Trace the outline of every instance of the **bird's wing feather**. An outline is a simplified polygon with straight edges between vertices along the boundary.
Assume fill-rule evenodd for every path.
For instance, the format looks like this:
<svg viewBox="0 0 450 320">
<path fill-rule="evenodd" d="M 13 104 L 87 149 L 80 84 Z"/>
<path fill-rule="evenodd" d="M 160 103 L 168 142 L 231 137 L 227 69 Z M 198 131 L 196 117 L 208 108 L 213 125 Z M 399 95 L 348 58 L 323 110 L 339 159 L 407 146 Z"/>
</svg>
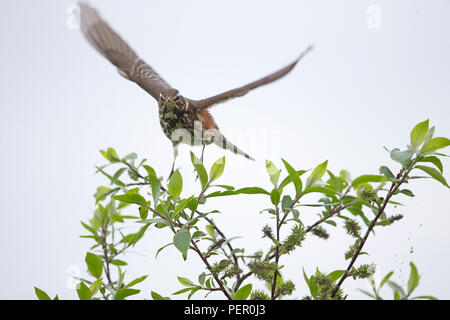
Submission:
<svg viewBox="0 0 450 320">
<path fill-rule="evenodd" d="M 230 90 L 214 96 L 205 99 L 199 100 L 193 100 L 193 105 L 198 109 L 210 108 L 220 103 L 222 103 L 234 98 L 244 96 L 250 91 L 261 86 L 268 84 L 281 78 L 290 72 L 296 65 L 307 53 L 313 49 L 313 46 L 309 46 L 308 48 L 304 50 L 298 58 L 293 62 L 287 66 L 269 75 L 248 84 L 244 86 Z"/>
<path fill-rule="evenodd" d="M 83 34 L 96 50 L 98 51 L 113 64 L 116 66 L 120 74 L 126 78 L 136 83 L 145 90 L 157 100 L 162 90 L 171 88 L 171 86 L 151 67 L 142 60 L 138 56 L 133 50 L 109 25 L 99 14 L 96 9 L 85 2 L 79 2 L 80 14 L 80 28 Z"/>
</svg>

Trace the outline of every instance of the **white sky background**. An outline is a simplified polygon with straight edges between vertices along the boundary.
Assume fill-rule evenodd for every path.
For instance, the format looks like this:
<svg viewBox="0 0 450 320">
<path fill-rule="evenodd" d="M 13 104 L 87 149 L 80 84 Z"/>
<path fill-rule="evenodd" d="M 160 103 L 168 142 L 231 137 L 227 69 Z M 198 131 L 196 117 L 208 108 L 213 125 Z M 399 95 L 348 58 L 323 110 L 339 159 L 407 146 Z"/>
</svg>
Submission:
<svg viewBox="0 0 450 320">
<path fill-rule="evenodd" d="M 381 164 L 397 168 L 381 146 L 404 148 L 409 140 L 409 132 L 416 123 L 429 118 L 438 136 L 450 136 L 450 40 L 449 1 L 317 1 L 105 1 L 90 1 L 132 47 L 170 83 L 188 97 L 203 98 L 251 81 L 289 63 L 310 43 L 315 43 L 316 49 L 287 77 L 273 84 L 214 108 L 212 112 L 225 136 L 259 160 L 255 163 L 210 146 L 205 154 L 207 167 L 222 154 L 227 156 L 226 170 L 220 181 L 223 185 L 271 187 L 264 168 L 264 159 L 271 158 L 281 167 L 280 156 L 299 169 L 308 169 L 328 159 L 330 170 L 348 169 L 354 177 L 366 173 L 377 173 Z M 83 255 L 92 243 L 78 237 L 83 231 L 79 221 L 89 219 L 95 201 L 93 195 L 97 186 L 107 182 L 99 175 L 94 175 L 94 166 L 105 163 L 98 150 L 113 146 L 121 156 L 133 151 L 146 158 L 159 174 L 167 176 L 172 159 L 172 146 L 160 129 L 156 103 L 147 93 L 119 76 L 113 67 L 86 42 L 79 31 L 66 28 L 66 10 L 74 1 L 2 0 L 0 4 L 0 148 L 0 198 L 2 203 L 0 228 L 2 288 L 0 298 L 34 299 L 34 285 L 63 298 L 76 298 L 75 290 L 67 287 L 70 266 L 80 266 L 82 276 L 87 276 Z M 409 274 L 409 262 L 414 261 L 422 277 L 417 295 L 426 294 L 449 299 L 450 279 L 444 273 L 450 269 L 450 217 L 447 202 L 449 191 L 432 179 L 415 181 L 408 186 L 417 196 L 413 199 L 402 199 L 406 206 L 388 210 L 388 214 L 403 214 L 406 218 L 388 228 L 379 229 L 375 238 L 370 238 L 365 248 L 371 255 L 358 258 L 359 263 L 377 262 L 379 269 L 378 278 L 394 269 L 394 279 L 405 284 Z M 172 240 L 169 232 L 152 230 L 126 259 L 130 262 L 126 279 L 148 273 L 148 279 L 141 285 L 143 297 L 149 298 L 150 289 L 166 296 L 179 289 L 176 275 L 195 279 L 204 268 L 199 258 L 191 254 L 185 263 L 175 248 L 165 249 L 155 261 L 156 250 Z M 282 260 L 285 278 L 294 280 L 297 286 L 294 297 L 301 298 L 307 293 L 301 270 L 312 273 L 317 265 L 323 272 L 346 268 L 344 254 L 352 240 L 348 235 L 328 228 L 332 236 L 327 242 L 311 236 L 304 243 L 304 247 Z M 261 229 L 269 220 L 258 211 L 271 205 L 263 196 L 243 196 L 210 200 L 207 208 L 219 208 L 223 212 L 214 218 L 228 237 L 244 236 L 233 244 L 248 248 L 248 254 L 261 247 Z M 188 156 L 188 147 L 183 147 L 177 164 L 185 178 L 185 195 L 199 192 Z M 381 10 L 381 29 L 368 29 L 366 10 L 369 5 L 378 5 Z M 367 288 L 367 281 L 347 279 L 343 287 L 351 298 L 365 298 L 353 288 Z M 304 212 L 307 223 L 315 220 L 314 212 Z M 274 137 L 269 151 L 265 137 Z M 386 289 L 384 296 L 392 299 L 391 289 Z M 259 135 L 257 142 L 244 136 Z M 444 160 L 444 167 L 449 168 L 449 160 Z"/>
</svg>

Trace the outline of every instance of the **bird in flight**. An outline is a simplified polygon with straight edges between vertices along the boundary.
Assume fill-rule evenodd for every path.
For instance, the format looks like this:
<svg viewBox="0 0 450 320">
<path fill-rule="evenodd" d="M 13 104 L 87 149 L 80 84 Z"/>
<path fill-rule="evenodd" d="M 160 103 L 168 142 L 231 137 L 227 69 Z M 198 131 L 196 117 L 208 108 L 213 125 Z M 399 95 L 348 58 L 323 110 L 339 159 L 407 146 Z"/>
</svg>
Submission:
<svg viewBox="0 0 450 320">
<path fill-rule="evenodd" d="M 254 159 L 227 140 L 220 131 L 218 126 L 209 111 L 211 107 L 237 97 L 245 96 L 249 91 L 277 80 L 288 74 L 307 53 L 312 50 L 312 46 L 307 47 L 295 61 L 280 70 L 248 84 L 205 99 L 197 100 L 190 99 L 180 94 L 178 90 L 169 85 L 155 70 L 138 56 L 135 52 L 110 26 L 100 15 L 97 10 L 85 2 L 78 2 L 80 30 L 93 47 L 114 65 L 123 77 L 136 83 L 153 97 L 158 103 L 160 124 L 164 133 L 172 142 L 174 154 L 171 173 L 173 173 L 177 154 L 177 146 L 181 143 L 203 146 L 201 160 L 203 162 L 203 154 L 205 146 L 214 143 L 223 149 L 227 149 L 250 160 Z"/>
</svg>

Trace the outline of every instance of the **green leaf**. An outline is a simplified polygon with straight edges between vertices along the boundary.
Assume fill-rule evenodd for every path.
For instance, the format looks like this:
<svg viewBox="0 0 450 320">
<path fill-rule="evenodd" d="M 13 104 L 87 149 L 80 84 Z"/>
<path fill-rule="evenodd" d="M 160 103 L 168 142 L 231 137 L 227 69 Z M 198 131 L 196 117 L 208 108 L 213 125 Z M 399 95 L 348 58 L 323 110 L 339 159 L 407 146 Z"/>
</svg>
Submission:
<svg viewBox="0 0 450 320">
<path fill-rule="evenodd" d="M 417 162 L 426 162 L 433 163 L 439 170 L 442 175 L 443 171 L 443 165 L 440 159 L 435 156 L 431 156 L 427 157 L 422 157 L 417 160 Z"/>
<path fill-rule="evenodd" d="M 183 180 L 181 175 L 177 169 L 172 175 L 168 184 L 168 191 L 174 200 L 178 199 L 182 191 L 183 185 Z"/>
<path fill-rule="evenodd" d="M 127 171 L 128 175 L 132 180 L 136 181 L 140 178 L 139 177 L 135 170 L 129 169 Z"/>
<path fill-rule="evenodd" d="M 246 300 L 250 294 L 252 289 L 252 284 L 247 284 L 239 289 L 236 293 L 233 298 L 233 300 Z"/>
<path fill-rule="evenodd" d="M 389 282 L 389 280 L 394 273 L 393 271 L 392 271 L 388 273 L 382 280 L 378 289 L 381 289 L 388 280 Z"/>
<path fill-rule="evenodd" d="M 129 203 L 137 204 L 141 206 L 146 207 L 148 206 L 147 202 L 145 199 L 145 198 L 138 194 L 134 193 L 126 193 L 128 194 L 118 195 L 117 195 L 113 197 L 114 199 L 122 202 Z"/>
<path fill-rule="evenodd" d="M 329 279 L 333 282 L 334 282 L 340 279 L 341 277 L 345 272 L 345 270 L 337 270 L 328 274 L 327 277 Z"/>
<path fill-rule="evenodd" d="M 246 187 L 233 191 L 234 194 L 264 194 L 269 195 L 269 192 L 261 188 L 257 187 Z"/>
<path fill-rule="evenodd" d="M 191 161 L 197 173 L 200 180 L 201 186 L 202 186 L 202 190 L 206 190 L 205 189 L 208 183 L 208 175 L 206 170 L 203 164 L 195 155 L 192 151 L 190 153 L 191 157 Z"/>
<path fill-rule="evenodd" d="M 280 200 L 280 193 L 277 189 L 273 189 L 271 193 L 271 200 L 272 204 L 277 205 L 279 204 Z"/>
<path fill-rule="evenodd" d="M 312 278 L 308 278 L 303 268 L 303 274 L 305 281 L 307 284 L 309 288 L 311 296 L 314 297 L 316 296 L 318 292 L 318 288 L 317 284 L 316 284 L 313 276 L 310 277 Z"/>
<path fill-rule="evenodd" d="M 122 160 L 136 160 L 138 156 L 137 155 L 137 154 L 133 152 L 134 153 L 131 153 L 127 155 L 125 157 L 124 156 Z"/>
<path fill-rule="evenodd" d="M 328 160 L 319 165 L 314 169 L 309 177 L 308 177 L 306 185 L 306 188 L 310 187 L 312 185 L 320 179 L 325 173 L 327 169 Z"/>
<path fill-rule="evenodd" d="M 411 261 L 410 264 L 410 269 L 411 267 L 410 276 L 408 282 L 408 296 L 416 289 L 419 284 L 419 275 L 416 267 Z"/>
<path fill-rule="evenodd" d="M 111 184 L 123 185 L 124 184 L 119 181 L 120 176 L 128 169 L 125 168 L 120 168 L 120 169 L 116 171 L 116 172 L 113 176 L 111 180 Z"/>
<path fill-rule="evenodd" d="M 153 199 L 155 204 L 159 201 L 158 200 L 160 193 L 161 189 L 160 182 L 153 168 L 147 165 L 143 165 L 144 169 L 146 170 L 148 174 L 148 178 L 150 182 L 151 186 Z"/>
<path fill-rule="evenodd" d="M 123 266 L 127 265 L 127 262 L 123 261 L 124 260 L 115 259 L 111 261 L 111 264 L 118 266 Z"/>
<path fill-rule="evenodd" d="M 369 182 L 382 182 L 386 180 L 385 176 L 381 175 L 362 175 L 352 181 L 352 186 L 355 187 L 356 187 L 361 184 Z"/>
<path fill-rule="evenodd" d="M 241 194 L 262 194 L 269 195 L 271 194 L 267 191 L 261 188 L 257 187 L 247 187 L 236 190 L 220 191 L 214 192 L 205 196 L 206 198 L 223 196 L 227 196 Z"/>
<path fill-rule="evenodd" d="M 444 185 L 444 186 L 449 187 L 445 179 L 440 173 L 440 172 L 435 169 L 431 167 L 416 165 L 415 168 L 419 169 L 425 172 L 431 176 L 431 177 L 440 182 Z"/>
<path fill-rule="evenodd" d="M 200 231 L 195 231 L 192 236 L 192 240 L 193 239 L 205 236 L 206 234 L 204 232 Z"/>
<path fill-rule="evenodd" d="M 425 141 L 424 141 L 423 145 L 427 144 L 433 137 L 434 135 L 435 127 L 433 127 L 435 126 L 431 127 L 428 131 L 426 135 Z"/>
<path fill-rule="evenodd" d="M 146 220 L 148 216 L 148 211 L 149 211 L 147 207 L 139 207 L 139 213 L 141 220 Z"/>
<path fill-rule="evenodd" d="M 293 182 L 296 192 L 296 198 L 300 197 L 300 196 L 302 192 L 302 188 L 303 188 L 301 179 L 297 172 L 288 162 L 283 159 L 282 160 L 292 182 Z M 314 175 L 314 170 L 313 173 Z"/>
<path fill-rule="evenodd" d="M 402 298 L 406 296 L 404 290 L 396 283 L 390 280 L 388 280 L 387 283 L 395 293 L 396 291 L 401 299 Z"/>
<path fill-rule="evenodd" d="M 266 160 L 266 170 L 269 176 L 270 180 L 274 187 L 275 188 L 277 188 L 280 175 L 281 172 L 272 161 Z"/>
<path fill-rule="evenodd" d="M 357 290 L 366 295 L 372 298 L 372 299 L 376 299 L 376 297 L 371 293 L 365 290 L 361 289 L 357 289 Z"/>
<path fill-rule="evenodd" d="M 88 252 L 86 254 L 85 261 L 87 265 L 88 269 L 92 276 L 93 276 L 98 279 L 101 277 L 103 271 L 103 267 L 101 259 L 96 255 L 92 253 Z"/>
<path fill-rule="evenodd" d="M 379 169 L 380 173 L 382 174 L 391 181 L 395 181 L 396 179 L 394 175 L 389 168 L 385 166 L 381 166 Z"/>
<path fill-rule="evenodd" d="M 199 283 L 202 285 L 204 284 L 206 277 L 206 273 L 204 272 L 200 274 L 198 278 Z"/>
<path fill-rule="evenodd" d="M 395 148 L 390 152 L 391 159 L 402 164 L 403 167 L 406 168 L 411 164 L 411 160 L 413 153 L 413 151 L 409 149 L 402 151 L 399 150 L 401 149 Z"/>
<path fill-rule="evenodd" d="M 337 179 L 335 175 L 329 170 L 327 170 L 328 175 L 330 176 L 329 185 L 335 189 L 338 193 L 340 193 L 342 192 L 342 188 L 341 181 L 339 181 L 343 179 Z"/>
<path fill-rule="evenodd" d="M 303 269 L 305 268 L 302 268 L 303 272 L 303 274 L 305 281 L 309 287 L 309 281 L 310 281 L 307 275 L 306 274 L 305 270 Z"/>
<path fill-rule="evenodd" d="M 436 297 L 432 296 L 419 296 L 411 298 L 411 300 L 421 299 L 432 300 L 439 300 Z"/>
<path fill-rule="evenodd" d="M 223 174 L 225 166 L 225 157 L 221 157 L 223 158 L 219 158 L 212 166 L 210 170 L 210 176 L 209 181 L 210 183 L 218 179 Z"/>
<path fill-rule="evenodd" d="M 174 220 L 178 219 L 179 215 L 182 210 L 186 208 L 189 203 L 193 198 L 192 196 L 189 198 L 185 199 L 178 204 L 175 209 L 173 213 L 172 219 Z"/>
<path fill-rule="evenodd" d="M 192 288 L 190 294 L 188 295 L 188 299 L 192 299 L 191 298 L 195 292 L 200 291 L 198 290 L 204 289 L 200 286 L 196 286 L 195 288 Z"/>
<path fill-rule="evenodd" d="M 196 286 L 191 287 L 185 288 L 184 288 L 180 290 L 173 293 L 171 294 L 174 295 L 178 295 L 192 290 L 196 288 Z"/>
<path fill-rule="evenodd" d="M 157 258 L 160 252 L 167 247 L 171 245 L 173 245 L 173 243 L 169 243 L 165 245 L 157 250 L 157 252 L 155 258 Z"/>
<path fill-rule="evenodd" d="M 99 290 L 101 286 L 102 282 L 102 280 L 101 278 L 94 281 L 89 287 L 90 292 L 91 290 L 91 296 L 95 296 L 95 295 Z"/>
<path fill-rule="evenodd" d="M 101 202 L 99 201 L 105 200 L 107 196 L 116 191 L 120 189 L 118 188 L 113 189 L 102 186 L 101 186 L 99 187 L 98 187 L 96 192 L 94 195 L 95 200 L 96 198 L 96 203 Z"/>
<path fill-rule="evenodd" d="M 278 188 L 279 189 L 281 190 L 282 189 L 287 185 L 292 182 L 292 180 L 290 176 L 288 175 L 280 184 Z M 305 173 L 306 172 L 308 172 L 305 170 L 298 170 L 300 171 L 296 171 L 296 175 L 299 177 Z"/>
<path fill-rule="evenodd" d="M 113 148 L 108 148 L 107 151 L 101 150 L 100 149 L 100 153 L 104 156 L 104 158 L 112 163 L 119 162 L 120 162 L 120 159 L 116 152 Z"/>
<path fill-rule="evenodd" d="M 291 209 L 292 201 L 291 197 L 289 195 L 285 195 L 282 200 L 282 210 L 284 213 L 288 213 Z"/>
<path fill-rule="evenodd" d="M 205 228 L 207 232 L 214 240 L 214 241 L 216 240 L 216 236 L 217 236 L 216 230 L 213 225 L 207 225 Z"/>
<path fill-rule="evenodd" d="M 349 184 L 352 180 L 350 173 L 346 170 L 341 170 L 339 176 L 347 182 L 349 182 Z"/>
<path fill-rule="evenodd" d="M 401 193 L 406 195 L 410 197 L 414 197 L 414 196 L 413 192 L 407 189 L 403 189 L 399 191 Z"/>
<path fill-rule="evenodd" d="M 147 219 L 142 221 L 137 221 L 140 223 L 149 223 L 162 224 L 168 226 L 170 225 L 170 222 L 168 220 L 160 218 L 155 218 L 151 219 Z"/>
<path fill-rule="evenodd" d="M 114 297 L 114 300 L 123 300 L 128 297 L 140 293 L 140 290 L 137 289 L 123 288 L 117 291 Z"/>
<path fill-rule="evenodd" d="M 336 222 L 335 222 L 331 220 L 325 220 L 324 222 L 335 227 L 337 226 Z"/>
<path fill-rule="evenodd" d="M 191 211 L 195 211 L 198 207 L 198 203 L 197 199 L 196 199 L 193 197 L 190 198 L 192 199 L 188 202 L 187 206 Z"/>
<path fill-rule="evenodd" d="M 222 188 L 229 191 L 231 190 L 235 190 L 235 187 L 227 185 L 213 185 L 211 186 Z"/>
<path fill-rule="evenodd" d="M 192 281 L 187 278 L 182 277 L 178 276 L 177 277 L 178 281 L 184 286 L 187 287 L 191 287 L 195 286 L 195 285 Z"/>
<path fill-rule="evenodd" d="M 386 226 L 391 225 L 391 221 L 387 219 L 385 220 L 383 220 L 376 223 L 376 225 L 382 226 Z"/>
<path fill-rule="evenodd" d="M 82 226 L 87 230 L 90 232 L 96 237 L 98 236 L 98 234 L 96 230 L 90 226 L 81 221 Z"/>
<path fill-rule="evenodd" d="M 334 189 L 326 186 L 322 186 L 314 185 L 315 186 L 311 186 L 304 190 L 303 195 L 311 193 L 316 193 L 331 194 L 335 194 L 338 192 Z"/>
<path fill-rule="evenodd" d="M 40 300 L 51 300 L 50 296 L 44 291 L 36 287 L 34 287 L 35 293 L 39 301 Z"/>
<path fill-rule="evenodd" d="M 415 126 L 411 132 L 410 137 L 410 143 L 411 147 L 415 152 L 419 146 L 425 141 L 426 135 L 429 128 L 429 121 L 428 119 L 422 122 L 421 122 Z"/>
<path fill-rule="evenodd" d="M 442 137 L 431 138 L 427 143 L 425 143 L 422 149 L 422 153 L 424 154 L 428 154 L 440 149 L 444 148 L 450 145 L 450 141 L 448 138 Z"/>
<path fill-rule="evenodd" d="M 157 293 L 153 291 L 151 291 L 151 295 L 154 301 L 155 300 L 172 300 L 168 297 L 164 297 Z"/>
<path fill-rule="evenodd" d="M 76 289 L 78 296 L 80 300 L 91 300 L 92 296 L 92 294 L 90 290 L 83 281 L 79 283 L 79 288 Z"/>
<path fill-rule="evenodd" d="M 180 229 L 174 236 L 173 241 L 174 244 L 177 249 L 182 253 L 184 261 L 187 257 L 187 251 L 188 251 L 191 239 L 191 236 L 188 230 L 184 229 Z"/>
<path fill-rule="evenodd" d="M 146 275 L 140 277 L 135 279 L 126 285 L 125 288 L 129 288 L 145 280 L 148 276 Z"/>
</svg>

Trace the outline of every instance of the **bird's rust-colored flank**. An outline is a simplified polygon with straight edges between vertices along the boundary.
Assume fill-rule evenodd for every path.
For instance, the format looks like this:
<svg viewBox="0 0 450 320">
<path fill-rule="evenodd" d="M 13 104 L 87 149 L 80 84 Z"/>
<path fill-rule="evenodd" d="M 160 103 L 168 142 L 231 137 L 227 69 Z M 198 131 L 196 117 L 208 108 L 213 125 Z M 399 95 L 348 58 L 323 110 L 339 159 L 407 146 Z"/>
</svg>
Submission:
<svg viewBox="0 0 450 320">
<path fill-rule="evenodd" d="M 179 129 L 183 129 L 187 132 L 193 134 L 197 120 L 201 122 L 202 133 L 205 133 L 206 137 L 200 139 L 201 144 L 206 145 L 214 142 L 220 147 L 241 155 L 249 159 L 254 159 L 236 147 L 221 134 L 215 120 L 209 112 L 209 108 L 234 98 L 243 96 L 252 90 L 281 78 L 290 72 L 307 53 L 312 50 L 312 45 L 303 51 L 297 59 L 285 67 L 269 75 L 248 84 L 205 99 L 197 100 L 190 99 L 182 96 L 179 91 L 168 84 L 153 68 L 140 58 L 128 44 L 120 37 L 100 15 L 97 11 L 84 1 L 78 3 L 80 11 L 80 29 L 92 46 L 115 66 L 123 77 L 136 83 L 146 91 L 158 102 L 160 123 L 164 133 L 172 142 L 174 149 L 174 159 L 177 155 L 176 148 L 180 141 L 173 139 Z M 199 142 L 195 139 L 185 139 L 181 142 L 192 144 Z M 216 129 L 215 135 L 206 131 Z"/>
<path fill-rule="evenodd" d="M 201 122 L 202 120 L 202 128 L 205 130 L 215 129 L 219 129 L 214 119 L 207 109 L 201 109 L 197 114 L 198 117 Z"/>
</svg>

